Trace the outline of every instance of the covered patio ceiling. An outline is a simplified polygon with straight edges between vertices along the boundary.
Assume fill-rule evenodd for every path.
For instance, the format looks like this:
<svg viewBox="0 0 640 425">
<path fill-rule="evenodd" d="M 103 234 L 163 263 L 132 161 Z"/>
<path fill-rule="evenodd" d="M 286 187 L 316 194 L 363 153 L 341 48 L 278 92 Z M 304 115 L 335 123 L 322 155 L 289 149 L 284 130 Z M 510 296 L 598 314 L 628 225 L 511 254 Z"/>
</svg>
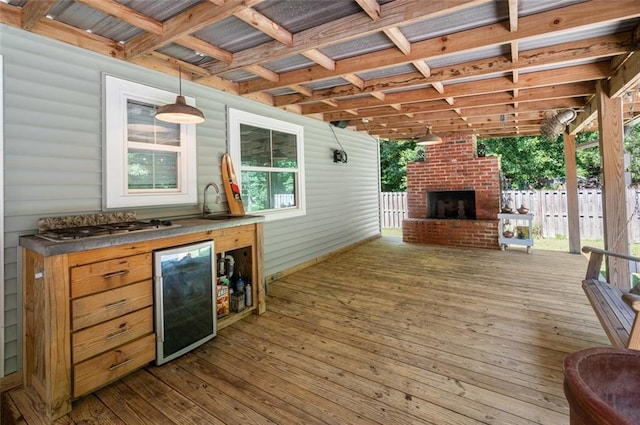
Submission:
<svg viewBox="0 0 640 425">
<path fill-rule="evenodd" d="M 592 102 L 598 80 L 610 80 L 616 95 L 623 97 L 625 123 L 640 115 L 640 97 L 636 86 L 640 70 L 639 45 L 640 2 L 636 0 L 432 0 L 183 0 L 169 1 L 123 0 L 0 0 L 0 22 L 172 75 L 182 71 L 183 78 L 297 113 L 369 133 L 379 138 L 394 140 L 423 136 L 427 124 L 438 134 L 472 133 L 481 138 L 539 134 L 544 118 L 567 107 L 579 112 L 574 131 L 596 129 Z"/>
</svg>

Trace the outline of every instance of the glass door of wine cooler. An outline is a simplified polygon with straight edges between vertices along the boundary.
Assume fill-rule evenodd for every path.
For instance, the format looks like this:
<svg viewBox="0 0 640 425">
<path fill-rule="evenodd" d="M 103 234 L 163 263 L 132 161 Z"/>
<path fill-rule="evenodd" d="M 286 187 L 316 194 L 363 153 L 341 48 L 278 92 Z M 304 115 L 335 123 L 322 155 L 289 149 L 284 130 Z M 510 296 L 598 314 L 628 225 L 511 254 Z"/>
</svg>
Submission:
<svg viewBox="0 0 640 425">
<path fill-rule="evenodd" d="M 163 364 L 189 351 L 214 337 L 216 333 L 215 255 L 213 240 L 197 243 L 154 252 L 155 321 L 157 337 L 156 365 Z"/>
</svg>

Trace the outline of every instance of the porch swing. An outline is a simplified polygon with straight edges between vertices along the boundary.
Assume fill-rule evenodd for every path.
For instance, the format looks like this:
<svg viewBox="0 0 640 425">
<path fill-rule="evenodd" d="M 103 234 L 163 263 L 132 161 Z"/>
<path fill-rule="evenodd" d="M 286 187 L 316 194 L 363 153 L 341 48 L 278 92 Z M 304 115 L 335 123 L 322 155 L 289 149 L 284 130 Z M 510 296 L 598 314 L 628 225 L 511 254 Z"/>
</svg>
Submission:
<svg viewBox="0 0 640 425">
<path fill-rule="evenodd" d="M 585 278 L 582 282 L 582 287 L 606 334 L 613 347 L 640 350 L 640 290 L 640 283 L 631 289 L 623 289 L 613 283 L 600 279 L 600 272 L 604 256 L 615 257 L 640 264 L 640 257 L 631 256 L 593 247 L 586 246 L 582 248 L 582 252 L 590 255 Z M 640 205 L 637 194 L 634 210 L 625 224 L 625 229 L 634 215 L 640 213 Z M 622 231 L 617 237 L 613 245 L 615 246 L 622 235 Z"/>
</svg>

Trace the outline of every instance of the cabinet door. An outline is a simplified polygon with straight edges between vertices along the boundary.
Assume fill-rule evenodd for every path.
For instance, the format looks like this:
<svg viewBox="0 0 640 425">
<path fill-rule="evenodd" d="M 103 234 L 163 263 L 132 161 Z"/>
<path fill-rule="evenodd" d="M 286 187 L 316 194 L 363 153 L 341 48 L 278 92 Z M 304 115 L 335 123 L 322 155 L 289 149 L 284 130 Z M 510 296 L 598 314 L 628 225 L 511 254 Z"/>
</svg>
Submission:
<svg viewBox="0 0 640 425">
<path fill-rule="evenodd" d="M 72 347 L 73 363 L 75 364 L 101 353 L 117 347 L 142 336 L 153 332 L 153 307 L 146 308 L 133 312 L 103 323 L 75 332 L 72 336 Z"/>
<path fill-rule="evenodd" d="M 71 281 L 71 297 L 76 298 L 119 287 L 144 280 L 151 279 L 152 273 L 152 257 L 151 253 L 144 254 L 115 259 L 74 267 L 70 269 Z"/>
<path fill-rule="evenodd" d="M 72 330 L 75 331 L 106 321 L 142 308 L 152 305 L 153 299 L 153 291 L 151 279 L 150 280 L 72 300 Z"/>
</svg>

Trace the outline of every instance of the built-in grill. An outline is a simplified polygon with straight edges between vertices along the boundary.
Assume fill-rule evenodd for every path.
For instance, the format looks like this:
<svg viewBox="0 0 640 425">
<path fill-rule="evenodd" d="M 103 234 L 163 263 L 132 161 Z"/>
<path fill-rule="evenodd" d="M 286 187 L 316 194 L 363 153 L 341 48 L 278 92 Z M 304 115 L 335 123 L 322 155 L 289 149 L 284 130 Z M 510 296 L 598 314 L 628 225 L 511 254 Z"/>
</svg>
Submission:
<svg viewBox="0 0 640 425">
<path fill-rule="evenodd" d="M 161 220 L 155 219 L 147 222 L 138 220 L 85 226 L 57 228 L 40 230 L 36 235 L 41 238 L 55 242 L 72 240 L 95 237 L 106 236 L 134 232 L 145 231 L 178 226 L 167 220 Z"/>
</svg>

